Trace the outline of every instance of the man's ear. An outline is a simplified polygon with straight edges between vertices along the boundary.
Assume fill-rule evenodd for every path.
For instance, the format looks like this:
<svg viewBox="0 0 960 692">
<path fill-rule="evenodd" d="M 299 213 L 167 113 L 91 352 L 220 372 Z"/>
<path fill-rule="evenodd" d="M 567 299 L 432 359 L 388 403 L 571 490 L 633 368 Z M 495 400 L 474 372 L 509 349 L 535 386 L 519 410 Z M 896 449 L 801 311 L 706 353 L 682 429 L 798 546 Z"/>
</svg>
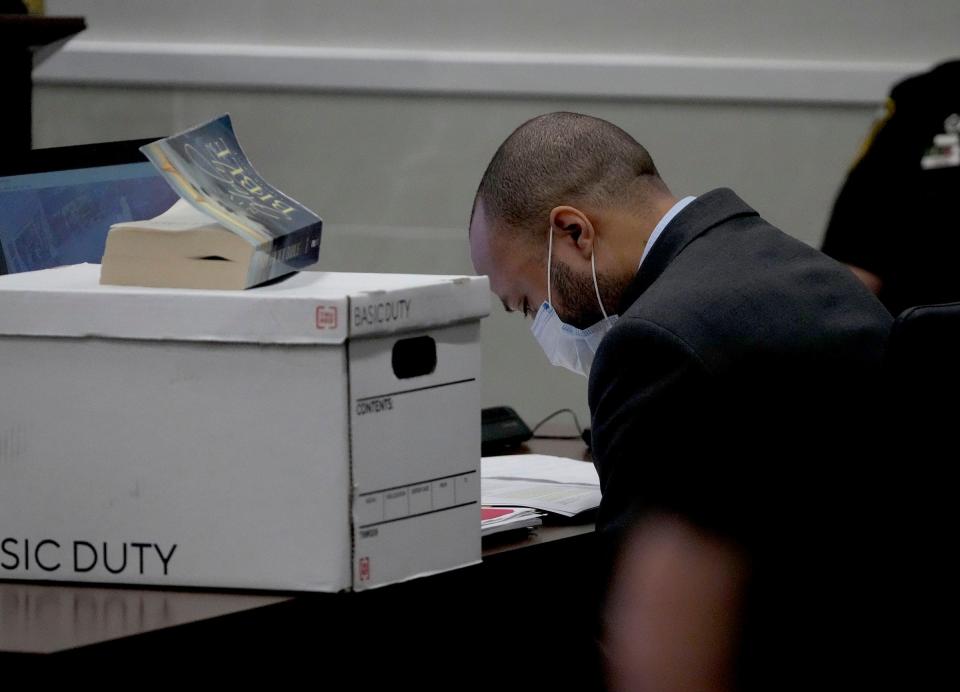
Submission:
<svg viewBox="0 0 960 692">
<path fill-rule="evenodd" d="M 580 209 L 569 206 L 558 206 L 551 210 L 550 219 L 552 232 L 559 231 L 559 235 L 554 238 L 554 244 L 566 244 L 587 260 L 592 256 L 596 239 L 596 231 L 589 217 Z"/>
</svg>

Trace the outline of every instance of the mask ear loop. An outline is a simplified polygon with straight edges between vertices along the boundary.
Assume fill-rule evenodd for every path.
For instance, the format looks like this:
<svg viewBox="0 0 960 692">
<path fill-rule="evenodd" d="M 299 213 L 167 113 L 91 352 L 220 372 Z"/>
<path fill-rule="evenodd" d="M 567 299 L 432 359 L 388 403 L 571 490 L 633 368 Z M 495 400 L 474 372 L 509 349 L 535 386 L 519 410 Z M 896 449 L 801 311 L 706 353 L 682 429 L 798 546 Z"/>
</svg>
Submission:
<svg viewBox="0 0 960 692">
<path fill-rule="evenodd" d="M 597 283 L 595 264 L 595 250 L 591 255 L 591 263 L 592 275 L 597 299 L 602 313 L 605 320 L 609 318 L 605 310 L 599 291 L 598 282 Z"/>
<path fill-rule="evenodd" d="M 552 310 L 553 307 L 552 301 L 551 282 L 552 284 L 551 275 L 552 242 L 553 233 L 552 232 L 552 224 L 548 228 L 548 246 L 547 269 L 547 294 L 548 292 L 547 302 L 550 306 Z"/>
</svg>

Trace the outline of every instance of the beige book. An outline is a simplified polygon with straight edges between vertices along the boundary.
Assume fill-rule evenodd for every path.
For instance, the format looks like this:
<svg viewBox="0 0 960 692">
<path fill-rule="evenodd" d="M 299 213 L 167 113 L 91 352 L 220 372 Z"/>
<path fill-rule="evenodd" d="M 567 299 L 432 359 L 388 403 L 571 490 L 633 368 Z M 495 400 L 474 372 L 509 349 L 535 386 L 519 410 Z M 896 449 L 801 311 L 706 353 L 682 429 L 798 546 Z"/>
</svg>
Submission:
<svg viewBox="0 0 960 692">
<path fill-rule="evenodd" d="M 101 271 L 101 283 L 139 286 L 218 289 L 242 289 L 248 287 L 248 277 L 256 250 L 254 246 L 181 199 L 166 212 L 150 220 L 118 223 L 111 226 L 106 242 Z"/>
</svg>

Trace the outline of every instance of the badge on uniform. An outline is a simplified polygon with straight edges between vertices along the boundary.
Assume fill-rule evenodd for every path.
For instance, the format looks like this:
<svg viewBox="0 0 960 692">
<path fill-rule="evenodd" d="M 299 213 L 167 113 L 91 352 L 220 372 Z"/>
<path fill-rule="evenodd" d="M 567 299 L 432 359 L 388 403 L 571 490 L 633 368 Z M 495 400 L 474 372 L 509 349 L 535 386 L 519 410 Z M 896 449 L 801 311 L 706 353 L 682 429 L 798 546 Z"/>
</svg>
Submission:
<svg viewBox="0 0 960 692">
<path fill-rule="evenodd" d="M 960 115 L 952 114 L 944 121 L 944 132 L 934 136 L 933 143 L 926 151 L 921 160 L 921 169 L 928 170 L 960 166 Z"/>
</svg>

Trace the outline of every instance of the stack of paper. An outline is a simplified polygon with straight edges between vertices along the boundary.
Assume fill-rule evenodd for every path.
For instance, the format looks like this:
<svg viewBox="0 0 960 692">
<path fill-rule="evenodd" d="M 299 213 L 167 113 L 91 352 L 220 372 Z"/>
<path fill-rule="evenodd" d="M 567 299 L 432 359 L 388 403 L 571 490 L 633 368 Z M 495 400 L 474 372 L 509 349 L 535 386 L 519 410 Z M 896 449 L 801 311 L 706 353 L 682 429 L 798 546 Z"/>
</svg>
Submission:
<svg viewBox="0 0 960 692">
<path fill-rule="evenodd" d="M 542 514 L 534 509 L 518 507 L 482 507 L 481 514 L 481 533 L 482 537 L 510 530 L 540 526 L 542 522 L 540 518 Z"/>
<path fill-rule="evenodd" d="M 486 506 L 515 506 L 532 508 L 569 517 L 599 507 L 600 493 L 599 479 L 595 468 L 591 463 L 558 457 L 529 454 L 483 457 L 481 465 L 481 503 Z"/>
</svg>

